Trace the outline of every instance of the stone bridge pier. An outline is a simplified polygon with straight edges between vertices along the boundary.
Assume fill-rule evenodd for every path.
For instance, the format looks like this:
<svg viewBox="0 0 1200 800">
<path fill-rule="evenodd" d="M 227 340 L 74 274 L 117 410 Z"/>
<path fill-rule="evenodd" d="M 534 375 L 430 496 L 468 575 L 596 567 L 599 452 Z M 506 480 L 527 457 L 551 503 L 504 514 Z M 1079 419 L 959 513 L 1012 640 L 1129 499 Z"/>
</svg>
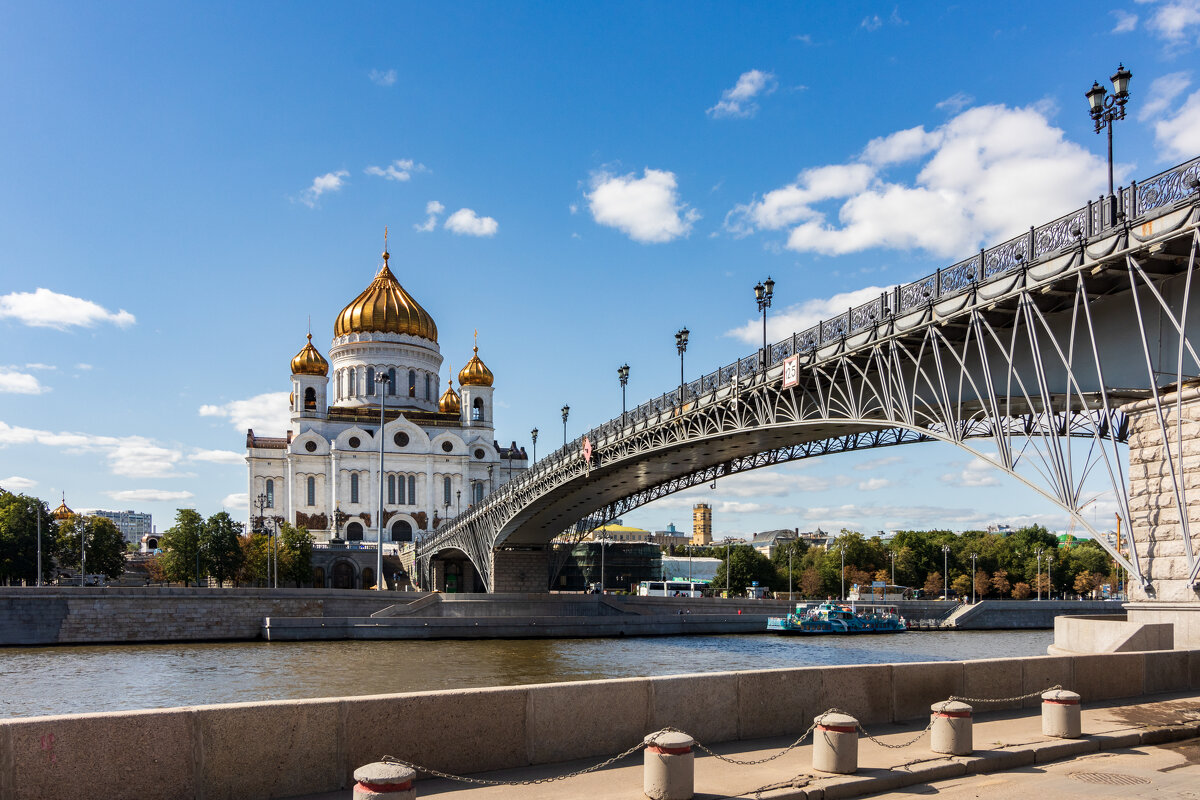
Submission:
<svg viewBox="0 0 1200 800">
<path fill-rule="evenodd" d="M 1200 537 L 1200 382 L 1193 382 L 1180 389 L 1162 393 L 1156 406 L 1153 398 L 1128 405 L 1123 409 L 1129 416 L 1129 501 L 1132 541 L 1149 588 L 1131 582 L 1126 610 L 1129 622 L 1174 624 L 1174 647 L 1200 648 L 1200 592 L 1193 569 L 1193 560 Z"/>
<path fill-rule="evenodd" d="M 495 548 L 491 554 L 491 573 L 494 584 L 492 591 L 498 593 L 545 593 L 547 589 L 550 563 L 550 548 L 533 546 L 526 548 Z"/>
</svg>

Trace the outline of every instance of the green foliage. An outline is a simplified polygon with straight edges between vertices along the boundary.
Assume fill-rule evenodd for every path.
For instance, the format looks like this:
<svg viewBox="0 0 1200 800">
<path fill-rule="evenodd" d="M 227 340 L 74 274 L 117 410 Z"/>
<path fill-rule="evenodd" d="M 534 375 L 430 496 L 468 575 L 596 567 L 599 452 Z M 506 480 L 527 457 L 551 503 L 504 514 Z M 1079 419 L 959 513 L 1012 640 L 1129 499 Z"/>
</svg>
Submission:
<svg viewBox="0 0 1200 800">
<path fill-rule="evenodd" d="M 227 512 L 222 511 L 210 517 L 205 521 L 201 534 L 201 564 L 211 576 L 221 583 L 234 578 L 243 562 L 243 555 L 240 543 L 243 523 L 235 522 Z"/>
<path fill-rule="evenodd" d="M 281 585 L 285 582 L 293 582 L 297 588 L 312 584 L 312 561 L 313 539 L 305 528 L 295 528 L 285 522 L 281 531 L 279 557 L 279 578 Z"/>
<path fill-rule="evenodd" d="M 235 584 L 265 585 L 268 579 L 269 547 L 269 538 L 265 534 L 254 533 L 248 536 L 241 537 L 239 543 L 242 556 L 242 564 L 235 576 Z"/>
<path fill-rule="evenodd" d="M 771 560 L 748 545 L 734 545 L 729 553 L 729 579 L 728 584 L 732 593 L 741 593 L 757 580 L 759 586 L 778 589 L 778 576 Z M 718 567 L 712 585 L 716 591 L 723 591 L 727 585 L 726 576 L 726 564 L 724 560 Z M 783 586 L 786 590 L 786 575 Z"/>
<path fill-rule="evenodd" d="M 186 586 L 203 574 L 204 565 L 198 561 L 205 524 L 203 517 L 193 509 L 177 509 L 176 524 L 164 532 L 160 545 L 163 551 L 160 562 L 166 579 L 170 581 L 182 581 Z"/>
<path fill-rule="evenodd" d="M 85 559 L 84 568 L 87 574 L 103 574 L 109 579 L 117 579 L 125 570 L 125 541 L 120 531 L 112 521 L 104 517 L 74 516 L 60 523 L 57 530 L 56 552 L 58 563 L 62 566 L 78 570 L 81 565 L 81 554 Z M 81 536 L 83 541 L 81 553 Z"/>
<path fill-rule="evenodd" d="M 56 523 L 50 516 L 48 506 L 37 498 L 0 489 L 0 584 L 20 582 L 35 584 L 37 576 L 38 513 L 40 508 L 43 553 L 42 562 L 43 580 L 48 580 L 53 572 L 53 558 L 56 542 Z"/>
</svg>

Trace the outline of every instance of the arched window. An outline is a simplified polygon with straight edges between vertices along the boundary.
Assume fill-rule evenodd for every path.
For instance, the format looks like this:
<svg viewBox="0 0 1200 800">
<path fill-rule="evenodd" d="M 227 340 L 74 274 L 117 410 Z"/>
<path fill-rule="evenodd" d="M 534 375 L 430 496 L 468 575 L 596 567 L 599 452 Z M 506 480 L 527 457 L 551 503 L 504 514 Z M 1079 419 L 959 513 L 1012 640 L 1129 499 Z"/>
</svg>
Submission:
<svg viewBox="0 0 1200 800">
<path fill-rule="evenodd" d="M 405 493 L 405 476 L 399 476 L 397 481 L 398 485 L 398 499 L 397 504 L 402 505 L 406 504 Z"/>
<path fill-rule="evenodd" d="M 388 373 L 389 382 L 388 385 L 388 394 L 393 396 L 396 395 L 396 372 L 395 368 L 389 368 Z"/>
<path fill-rule="evenodd" d="M 475 397 L 472 403 L 472 420 L 479 421 L 484 420 L 484 404 L 481 397 Z"/>
<path fill-rule="evenodd" d="M 387 487 L 388 503 L 392 505 L 396 504 L 396 476 L 389 474 L 388 479 Z"/>
<path fill-rule="evenodd" d="M 367 367 L 366 383 L 367 382 L 365 395 L 372 396 L 375 394 L 375 371 L 374 367 Z"/>
<path fill-rule="evenodd" d="M 359 503 L 359 477 L 357 473 L 352 473 L 350 477 L 350 502 L 355 504 Z"/>
<path fill-rule="evenodd" d="M 413 369 L 408 372 L 408 397 L 416 397 L 416 373 Z"/>
<path fill-rule="evenodd" d="M 356 395 L 356 372 L 353 370 L 348 370 L 348 389 L 347 396 L 352 397 Z"/>
<path fill-rule="evenodd" d="M 432 400 L 431 380 L 431 376 L 426 372 L 424 381 L 425 385 L 425 400 L 429 401 Z"/>
<path fill-rule="evenodd" d="M 372 568 L 364 568 L 362 571 L 362 584 L 361 588 L 366 589 L 373 588 L 375 584 L 374 571 Z"/>
<path fill-rule="evenodd" d="M 342 371 L 336 372 L 335 395 L 338 400 L 343 399 L 342 385 L 343 387 L 343 375 Z"/>
<path fill-rule="evenodd" d="M 307 506 L 315 506 L 315 477 L 308 477 L 306 482 Z"/>
<path fill-rule="evenodd" d="M 274 508 L 274 481 L 271 479 L 267 479 L 265 487 L 266 501 L 266 506 Z"/>
<path fill-rule="evenodd" d="M 311 387 L 305 388 L 304 397 L 304 409 L 307 411 L 311 411 L 316 409 L 316 396 L 315 389 Z"/>
<path fill-rule="evenodd" d="M 360 522 L 355 521 L 349 523 L 346 528 L 346 537 L 347 541 L 361 541 L 364 537 L 364 529 Z"/>
<path fill-rule="evenodd" d="M 415 489 L 415 476 L 409 476 L 407 481 L 408 485 L 408 504 L 413 505 L 417 504 L 417 497 Z"/>
<path fill-rule="evenodd" d="M 475 482 L 473 486 L 473 503 L 478 503 L 482 501 L 483 497 L 483 482 Z"/>
<path fill-rule="evenodd" d="M 451 502 L 452 483 L 450 477 L 444 477 L 443 482 L 444 504 L 448 506 Z"/>
<path fill-rule="evenodd" d="M 413 541 L 413 530 L 411 524 L 404 520 L 399 520 L 392 525 L 392 541 L 397 542 L 409 542 Z"/>
</svg>

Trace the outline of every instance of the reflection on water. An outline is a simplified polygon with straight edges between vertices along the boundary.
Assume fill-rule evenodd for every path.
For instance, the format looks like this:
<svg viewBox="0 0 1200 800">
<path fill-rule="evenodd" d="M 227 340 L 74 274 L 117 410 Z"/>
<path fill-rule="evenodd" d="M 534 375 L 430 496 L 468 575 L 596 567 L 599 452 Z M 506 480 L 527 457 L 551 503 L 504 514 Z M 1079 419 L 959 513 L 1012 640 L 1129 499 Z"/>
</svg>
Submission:
<svg viewBox="0 0 1200 800">
<path fill-rule="evenodd" d="M 916 632 L 894 636 L 806 638 L 745 635 L 587 639 L 444 641 L 375 641 L 138 645 L 0 649 L 0 717 L 122 710 L 216 703 L 356 695 L 606 678 L 785 667 L 1044 655 L 1053 638 L 1053 631 L 996 631 L 988 632 Z"/>
</svg>

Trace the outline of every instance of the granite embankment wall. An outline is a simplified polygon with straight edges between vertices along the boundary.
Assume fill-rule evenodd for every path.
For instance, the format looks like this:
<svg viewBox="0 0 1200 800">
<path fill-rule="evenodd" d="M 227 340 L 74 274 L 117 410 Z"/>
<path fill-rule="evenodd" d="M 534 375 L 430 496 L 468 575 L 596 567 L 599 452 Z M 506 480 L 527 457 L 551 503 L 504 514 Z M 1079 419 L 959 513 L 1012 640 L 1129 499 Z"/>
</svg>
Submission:
<svg viewBox="0 0 1200 800">
<path fill-rule="evenodd" d="M 368 616 L 397 599 L 397 595 L 362 590 L 123 588 L 46 588 L 0 588 L 0 645 L 17 645 L 232 640 L 260 638 L 264 617 L 329 617 Z M 416 600 L 424 595 L 415 593 L 402 595 L 406 599 Z"/>
<path fill-rule="evenodd" d="M 1055 627 L 1055 619 L 1064 616 L 1108 614 L 1119 614 L 1122 610 L 1120 603 L 1101 601 L 992 601 L 984 600 L 972 605 L 963 605 L 946 621 L 955 628 L 962 630 L 1029 629 L 1045 629 Z"/>
<path fill-rule="evenodd" d="M 1085 703 L 1200 688 L 1200 650 L 787 669 L 245 704 L 0 720 L 0 797 L 10 800 L 49 800 L 78 797 L 231 799 L 287 797 L 349 788 L 353 769 L 389 753 L 436 769 L 466 773 L 614 755 L 664 726 L 676 726 L 705 743 L 801 734 L 816 715 L 833 706 L 845 709 L 867 725 L 927 718 L 930 704 L 953 695 L 988 698 L 1014 697 L 1058 684 L 1080 693 Z M 1035 708 L 1037 697 L 989 705 L 989 709 Z"/>
</svg>

